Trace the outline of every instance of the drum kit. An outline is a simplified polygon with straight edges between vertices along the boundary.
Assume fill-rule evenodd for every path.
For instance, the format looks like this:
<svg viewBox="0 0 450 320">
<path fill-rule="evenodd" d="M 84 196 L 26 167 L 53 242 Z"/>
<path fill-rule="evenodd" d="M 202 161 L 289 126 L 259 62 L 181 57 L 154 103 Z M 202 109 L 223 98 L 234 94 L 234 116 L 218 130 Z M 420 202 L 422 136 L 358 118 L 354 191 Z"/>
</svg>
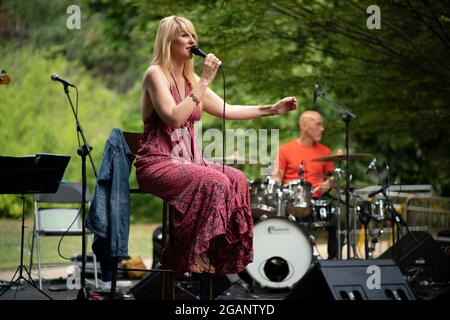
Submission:
<svg viewBox="0 0 450 320">
<path fill-rule="evenodd" d="M 339 177 L 342 171 L 341 169 L 335 169 L 332 188 L 338 190 L 338 199 L 312 199 L 312 185 L 302 179 L 290 181 L 285 184 L 281 184 L 269 176 L 264 179 L 257 179 L 249 182 L 251 209 L 255 221 L 253 246 L 254 250 L 254 261 L 246 267 L 246 272 L 255 284 L 263 288 L 276 289 L 290 289 L 300 280 L 315 262 L 319 254 L 314 251 L 314 238 L 312 231 L 334 225 L 337 230 L 337 242 L 340 249 L 340 209 L 342 202 L 340 193 L 344 190 L 339 190 Z M 370 212 L 371 219 L 378 222 L 384 222 L 387 218 L 385 203 L 381 198 L 373 202 L 359 200 L 351 206 L 356 218 L 360 220 L 364 213 Z M 330 161 L 339 162 L 345 160 L 345 155 L 336 155 L 328 157 L 315 159 L 312 161 Z M 370 156 L 371 155 L 363 153 L 348 154 L 353 159 L 358 159 Z M 337 258 L 340 259 L 340 251 Z"/>
</svg>

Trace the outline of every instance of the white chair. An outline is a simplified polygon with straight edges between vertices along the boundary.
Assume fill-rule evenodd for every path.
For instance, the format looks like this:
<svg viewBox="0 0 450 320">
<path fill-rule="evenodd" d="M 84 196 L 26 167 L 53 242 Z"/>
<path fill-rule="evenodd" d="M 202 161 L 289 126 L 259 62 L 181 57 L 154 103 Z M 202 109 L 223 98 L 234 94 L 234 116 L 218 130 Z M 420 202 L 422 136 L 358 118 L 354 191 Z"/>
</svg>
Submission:
<svg viewBox="0 0 450 320">
<path fill-rule="evenodd" d="M 81 214 L 82 192 L 82 185 L 79 183 L 60 184 L 56 193 L 50 194 L 34 194 L 34 220 L 33 237 L 31 246 L 30 261 L 30 273 L 33 263 L 33 256 L 34 242 L 36 242 L 36 251 L 38 262 L 38 269 L 39 287 L 42 291 L 42 286 L 41 267 L 42 263 L 41 259 L 40 236 L 82 236 L 82 223 Z M 97 260 L 94 253 L 94 270 L 95 286 L 98 287 L 97 266 Z M 89 207 L 90 193 L 87 188 L 86 195 L 87 208 Z M 92 232 L 86 229 L 86 236 L 89 235 L 93 236 Z"/>
</svg>

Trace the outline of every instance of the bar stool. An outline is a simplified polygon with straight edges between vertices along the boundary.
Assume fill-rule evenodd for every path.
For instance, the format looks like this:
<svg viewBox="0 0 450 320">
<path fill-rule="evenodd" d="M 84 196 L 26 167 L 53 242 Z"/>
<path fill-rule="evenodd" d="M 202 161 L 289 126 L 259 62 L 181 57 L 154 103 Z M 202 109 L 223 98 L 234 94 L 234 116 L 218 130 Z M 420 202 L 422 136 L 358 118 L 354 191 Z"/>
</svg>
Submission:
<svg viewBox="0 0 450 320">
<path fill-rule="evenodd" d="M 176 296 L 176 278 L 184 274 L 182 273 L 168 269 L 140 269 L 120 268 L 118 267 L 119 259 L 116 257 L 112 257 L 112 272 L 111 289 L 109 299 L 112 300 L 116 298 L 117 280 L 117 271 L 134 271 L 157 272 L 161 272 L 161 300 L 168 299 L 175 300 Z M 174 246 L 173 227 L 173 211 L 176 209 L 165 201 L 163 201 L 162 218 L 162 251 L 166 250 L 167 254 L 172 254 Z M 201 289 L 200 299 L 213 300 L 212 283 L 212 275 L 208 273 L 200 273 Z M 142 133 L 124 132 L 123 133 L 124 138 L 133 154 L 136 154 L 139 146 L 139 141 L 141 137 Z M 148 194 L 136 188 L 134 189 L 130 189 L 130 194 Z"/>
</svg>

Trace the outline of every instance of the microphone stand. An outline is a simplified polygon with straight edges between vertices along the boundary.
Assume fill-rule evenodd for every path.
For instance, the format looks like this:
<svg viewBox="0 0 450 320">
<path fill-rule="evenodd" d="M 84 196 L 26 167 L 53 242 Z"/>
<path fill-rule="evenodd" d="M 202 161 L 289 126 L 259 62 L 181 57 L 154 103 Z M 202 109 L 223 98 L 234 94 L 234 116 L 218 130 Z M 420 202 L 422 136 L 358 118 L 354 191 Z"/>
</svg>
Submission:
<svg viewBox="0 0 450 320">
<path fill-rule="evenodd" d="M 382 187 L 378 190 L 368 195 L 369 199 L 370 198 L 380 193 L 383 195 L 386 201 L 386 208 L 390 215 L 392 228 L 392 238 L 393 242 L 392 244 L 394 261 L 398 264 L 400 261 L 401 256 L 400 251 L 401 253 L 400 245 L 397 246 L 397 250 L 395 250 L 395 243 L 399 243 L 401 227 L 405 227 L 408 233 L 413 239 L 416 243 L 420 243 L 411 232 L 407 224 L 395 208 L 391 200 L 387 195 L 386 190 L 392 185 L 387 184 L 387 185 Z M 396 235 L 394 229 L 396 229 Z"/>
<path fill-rule="evenodd" d="M 318 97 L 319 97 L 328 102 L 332 105 L 337 109 L 342 112 L 342 119 L 345 125 L 345 140 L 346 160 L 345 158 L 346 166 L 346 186 L 345 190 L 346 198 L 345 197 L 347 233 L 346 235 L 347 245 L 347 259 L 350 259 L 350 202 L 350 169 L 349 146 L 350 124 L 352 119 L 356 119 L 356 115 L 354 114 L 346 108 L 338 105 L 332 100 L 326 97 L 324 92 L 321 91 L 316 93 Z"/>
<path fill-rule="evenodd" d="M 82 254 L 80 288 L 77 295 L 77 300 L 87 300 L 89 296 L 87 290 L 85 286 L 86 280 L 85 274 L 86 268 L 86 229 L 85 225 L 86 211 L 86 193 L 87 187 L 86 164 L 86 157 L 88 156 L 92 167 L 94 171 L 95 176 L 97 176 L 97 172 L 90 152 L 93 148 L 88 144 L 86 139 L 81 125 L 79 121 L 78 116 L 77 110 L 75 111 L 72 101 L 70 97 L 68 88 L 68 84 L 64 83 L 64 91 L 67 97 L 71 107 L 73 113 L 75 118 L 77 130 L 77 134 L 81 135 L 83 143 L 84 144 L 77 149 L 77 154 L 81 157 L 82 165 L 82 204 L 81 208 L 82 218 Z M 77 107 L 78 105 L 78 91 L 76 87 L 77 93 Z"/>
<path fill-rule="evenodd" d="M 337 253 L 337 260 L 341 260 L 342 251 L 341 248 L 341 235 L 340 216 L 341 208 L 342 200 L 341 202 L 340 178 L 342 173 L 342 169 L 340 168 L 335 168 L 334 171 L 334 178 L 335 176 L 337 182 L 336 184 L 336 188 L 338 203 L 336 215 L 337 230 L 336 231 L 336 240 L 338 250 Z"/>
</svg>

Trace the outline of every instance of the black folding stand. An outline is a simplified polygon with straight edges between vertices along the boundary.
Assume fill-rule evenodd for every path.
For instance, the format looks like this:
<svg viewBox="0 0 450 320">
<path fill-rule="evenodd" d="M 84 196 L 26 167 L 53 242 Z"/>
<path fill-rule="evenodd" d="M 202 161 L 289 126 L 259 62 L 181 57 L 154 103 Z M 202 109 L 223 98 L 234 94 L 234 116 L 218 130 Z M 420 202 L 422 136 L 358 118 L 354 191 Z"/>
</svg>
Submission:
<svg viewBox="0 0 450 320">
<path fill-rule="evenodd" d="M 22 201 L 22 215 L 21 242 L 20 263 L 10 283 L 0 294 L 1 296 L 22 279 L 48 298 L 53 299 L 35 285 L 30 273 L 27 269 L 23 262 L 25 218 L 25 195 L 37 193 L 54 193 L 58 190 L 59 184 L 63 176 L 71 156 L 66 156 L 50 154 L 36 154 L 36 155 L 17 157 L 10 157 L 0 156 L 0 194 L 19 194 Z M 24 270 L 28 277 L 24 278 Z"/>
</svg>

